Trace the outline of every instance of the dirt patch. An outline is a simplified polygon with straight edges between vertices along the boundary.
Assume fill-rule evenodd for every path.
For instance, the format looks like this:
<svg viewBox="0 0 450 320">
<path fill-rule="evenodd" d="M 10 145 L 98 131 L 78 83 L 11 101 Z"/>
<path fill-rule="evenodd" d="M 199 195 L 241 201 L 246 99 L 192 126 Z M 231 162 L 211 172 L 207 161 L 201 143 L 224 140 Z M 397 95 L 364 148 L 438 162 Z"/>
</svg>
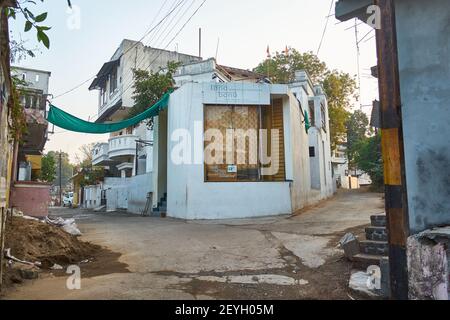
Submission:
<svg viewBox="0 0 450 320">
<path fill-rule="evenodd" d="M 5 249 L 11 249 L 11 255 L 21 260 L 34 263 L 41 262 L 40 268 L 32 268 L 38 272 L 50 272 L 56 276 L 67 276 L 65 273 L 66 267 L 70 265 L 80 265 L 83 277 L 93 277 L 113 273 L 121 273 L 128 272 L 127 265 L 118 261 L 121 255 L 91 243 L 82 241 L 78 238 L 67 233 L 60 228 L 33 220 L 29 220 L 18 217 L 15 217 L 7 221 L 5 239 Z M 29 267 L 19 263 L 14 263 L 13 267 L 5 267 L 5 273 L 3 277 L 5 288 L 24 282 L 20 275 L 20 270 L 31 268 Z M 50 269 L 56 264 L 65 269 L 57 271 Z"/>
<path fill-rule="evenodd" d="M 156 272 L 154 273 L 163 276 L 174 276 L 185 279 L 192 278 L 192 280 L 186 283 L 174 285 L 170 289 L 182 290 L 195 296 L 207 296 L 221 300 L 323 300 L 349 300 L 348 289 L 348 281 L 351 271 L 351 263 L 340 257 L 332 257 L 324 265 L 316 269 L 311 269 L 301 265 L 291 266 L 281 269 L 253 270 L 245 270 L 220 273 L 214 272 L 203 272 L 196 274 L 185 274 L 168 271 Z M 298 280 L 303 279 L 309 282 L 305 285 L 293 285 L 287 286 L 261 283 L 257 284 L 246 284 L 210 281 L 206 281 L 199 279 L 203 276 L 223 277 L 226 276 L 253 275 L 258 276 L 264 274 L 275 274 L 294 278 Z"/>
</svg>

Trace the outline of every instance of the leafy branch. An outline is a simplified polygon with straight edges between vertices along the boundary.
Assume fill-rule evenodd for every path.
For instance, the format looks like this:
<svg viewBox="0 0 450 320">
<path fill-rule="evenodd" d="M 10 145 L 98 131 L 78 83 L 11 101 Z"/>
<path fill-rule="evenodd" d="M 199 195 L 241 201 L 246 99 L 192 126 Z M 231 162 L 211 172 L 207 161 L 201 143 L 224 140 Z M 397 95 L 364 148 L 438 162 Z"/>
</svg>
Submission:
<svg viewBox="0 0 450 320">
<path fill-rule="evenodd" d="M 25 21 L 24 31 L 27 32 L 31 31 L 32 29 L 36 30 L 37 34 L 37 38 L 38 42 L 42 42 L 44 46 L 48 49 L 50 48 L 50 40 L 46 32 L 52 28 L 42 24 L 48 18 L 48 13 L 46 12 L 36 15 L 28 8 L 29 3 L 30 4 L 36 5 L 36 2 L 32 0 L 26 0 L 18 3 L 16 8 L 9 8 L 8 15 L 12 19 L 16 20 L 18 14 L 20 14 L 24 17 Z M 69 5 L 71 5 L 70 2 L 69 0 Z M 44 0 L 39 1 L 44 2 Z"/>
</svg>

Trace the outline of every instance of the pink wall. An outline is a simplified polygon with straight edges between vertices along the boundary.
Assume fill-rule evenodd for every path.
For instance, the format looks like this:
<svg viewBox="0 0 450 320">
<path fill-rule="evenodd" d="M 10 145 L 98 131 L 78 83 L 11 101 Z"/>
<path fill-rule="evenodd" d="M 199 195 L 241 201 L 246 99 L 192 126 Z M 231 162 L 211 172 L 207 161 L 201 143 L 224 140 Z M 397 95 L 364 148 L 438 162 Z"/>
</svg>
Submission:
<svg viewBox="0 0 450 320">
<path fill-rule="evenodd" d="M 11 205 L 21 211 L 26 215 L 34 217 L 44 217 L 48 216 L 49 211 L 48 210 L 51 198 L 50 197 L 50 185 L 48 184 L 32 182 L 16 182 L 12 189 L 11 196 Z"/>
</svg>

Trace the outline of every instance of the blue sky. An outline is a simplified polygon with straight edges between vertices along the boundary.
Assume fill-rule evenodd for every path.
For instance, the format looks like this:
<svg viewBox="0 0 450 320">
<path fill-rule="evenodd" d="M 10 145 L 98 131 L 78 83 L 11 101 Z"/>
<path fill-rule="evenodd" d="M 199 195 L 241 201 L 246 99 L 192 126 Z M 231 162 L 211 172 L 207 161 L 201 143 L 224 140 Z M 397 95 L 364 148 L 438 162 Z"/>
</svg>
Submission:
<svg viewBox="0 0 450 320">
<path fill-rule="evenodd" d="M 303 51 L 317 51 L 330 6 L 330 0 L 231 0 L 225 1 L 207 0 L 205 4 L 168 48 L 174 51 L 176 46 L 181 53 L 198 54 L 198 27 L 203 29 L 203 58 L 215 57 L 218 39 L 220 38 L 218 57 L 218 63 L 250 70 L 266 57 L 266 49 L 269 44 L 271 51 L 281 51 L 287 46 Z M 105 0 L 72 0 L 72 4 L 80 8 L 80 29 L 68 29 L 68 22 L 73 15 L 67 12 L 67 2 L 63 0 L 45 0 L 43 4 L 39 3 L 34 9 L 36 13 L 49 12 L 47 23 L 53 29 L 49 32 L 52 47 L 48 50 L 41 46 L 37 57 L 23 61 L 19 65 L 51 71 L 50 92 L 56 96 L 72 88 L 96 74 L 104 62 L 110 59 L 123 38 L 136 40 L 140 39 L 149 28 L 161 6 L 166 3 L 156 21 L 159 21 L 175 0 L 131 0 L 124 2 Z M 355 33 L 353 28 L 348 29 L 354 22 L 339 23 L 331 16 L 319 57 L 330 67 L 357 75 L 356 58 Z M 98 96 L 97 91 L 89 92 L 86 85 L 56 100 L 54 104 L 69 112 L 86 120 L 96 115 Z M 376 64 L 375 39 L 360 43 L 361 50 L 362 102 L 365 106 L 377 97 L 377 81 L 368 77 L 370 67 Z M 47 150 L 62 150 L 69 153 L 73 160 L 80 147 L 84 144 L 108 139 L 107 137 L 72 133 L 56 128 L 47 145 Z M 23 22 L 19 20 L 11 23 L 12 32 L 15 38 L 20 37 L 28 41 L 27 45 L 31 47 L 37 46 L 34 34 L 21 32 L 23 28 Z M 183 23 L 203 0 L 187 0 L 181 13 L 193 3 L 192 8 L 174 29 L 173 34 L 180 29 Z M 143 41 L 152 46 L 164 47 L 172 37 L 170 34 L 165 42 L 155 42 L 156 37 L 150 36 Z M 358 26 L 360 39 L 370 31 L 369 27 L 362 25 Z"/>
</svg>

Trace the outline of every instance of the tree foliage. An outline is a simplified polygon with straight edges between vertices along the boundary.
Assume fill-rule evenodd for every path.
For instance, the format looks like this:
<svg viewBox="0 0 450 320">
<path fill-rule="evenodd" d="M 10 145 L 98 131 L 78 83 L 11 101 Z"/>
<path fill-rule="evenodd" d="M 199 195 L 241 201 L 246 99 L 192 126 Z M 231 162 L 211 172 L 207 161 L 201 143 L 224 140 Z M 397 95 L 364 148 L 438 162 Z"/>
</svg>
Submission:
<svg viewBox="0 0 450 320">
<path fill-rule="evenodd" d="M 42 158 L 42 165 L 40 177 L 40 180 L 50 183 L 54 183 L 56 179 L 56 172 L 57 166 L 56 161 L 53 154 L 48 154 Z"/>
<path fill-rule="evenodd" d="M 61 183 L 63 188 L 65 188 L 70 185 L 74 167 L 70 162 L 69 155 L 66 153 L 62 152 L 61 155 Z M 52 151 L 48 152 L 48 156 L 50 156 L 54 158 L 56 162 L 56 176 L 54 182 L 54 186 L 59 186 L 60 182 L 60 167 L 59 158 L 60 152 L 57 152 Z"/>
<path fill-rule="evenodd" d="M 105 175 L 105 169 L 102 167 L 97 167 L 93 165 L 93 151 L 95 147 L 95 144 L 91 144 L 83 145 L 79 150 L 79 155 L 77 155 L 77 163 L 76 167 L 78 172 L 82 171 L 84 173 L 84 177 L 80 184 L 82 186 L 96 185 L 97 184 L 104 179 Z"/>
<path fill-rule="evenodd" d="M 95 143 L 90 143 L 92 144 L 87 144 L 80 147 L 79 150 L 79 154 L 76 155 L 77 166 L 83 168 L 88 168 L 92 167 L 93 153 L 95 145 Z"/>
<path fill-rule="evenodd" d="M 46 32 L 52 28 L 44 25 L 43 24 L 48 16 L 48 12 L 44 12 L 36 15 L 30 7 L 36 5 L 36 1 L 30 0 L 17 1 L 17 7 L 13 7 L 8 9 L 8 16 L 15 20 L 19 14 L 25 19 L 24 32 L 28 32 L 32 30 L 36 30 L 36 35 L 38 42 L 42 42 L 45 47 L 49 49 L 50 47 L 50 40 Z M 44 2 L 44 0 L 40 0 L 40 2 Z"/>
<path fill-rule="evenodd" d="M 359 150 L 355 157 L 355 162 L 358 168 L 370 175 L 373 183 L 373 188 L 381 188 L 384 184 L 384 170 L 382 154 L 381 145 L 381 133 L 366 139 L 359 143 Z"/>
<path fill-rule="evenodd" d="M 360 148 L 362 142 L 368 139 L 369 127 L 369 120 L 366 114 L 359 110 L 352 113 L 346 124 L 347 135 L 346 150 L 348 160 L 350 169 L 356 169 L 356 165 L 355 160 Z"/>
<path fill-rule="evenodd" d="M 346 132 L 346 123 L 350 115 L 349 110 L 351 107 L 352 101 L 356 96 L 356 83 L 353 77 L 346 73 L 335 70 L 330 70 L 325 63 L 320 60 L 316 55 L 311 52 L 300 53 L 295 49 L 290 49 L 286 53 L 278 53 L 273 57 L 267 59 L 258 65 L 253 71 L 268 75 L 273 83 L 289 83 L 294 81 L 295 77 L 295 71 L 302 70 L 307 71 L 313 83 L 322 85 L 328 98 L 330 121 L 331 141 L 333 151 L 337 145 L 345 142 Z"/>
<path fill-rule="evenodd" d="M 287 54 L 277 52 L 273 57 L 262 62 L 255 68 L 255 72 L 268 75 L 271 80 L 275 83 L 288 83 L 293 81 L 295 77 L 295 71 L 306 70 L 314 83 L 320 83 L 324 80 L 325 76 L 328 71 L 326 64 L 320 60 L 317 56 L 310 52 L 301 53 L 295 49 L 290 49 Z"/>
<path fill-rule="evenodd" d="M 179 65 L 179 63 L 169 62 L 166 69 L 155 72 L 151 72 L 144 70 L 133 70 L 134 84 L 133 88 L 134 88 L 133 98 L 135 102 L 129 113 L 130 118 L 142 113 L 161 99 L 168 90 L 174 87 L 175 84 L 173 76 Z"/>
</svg>

